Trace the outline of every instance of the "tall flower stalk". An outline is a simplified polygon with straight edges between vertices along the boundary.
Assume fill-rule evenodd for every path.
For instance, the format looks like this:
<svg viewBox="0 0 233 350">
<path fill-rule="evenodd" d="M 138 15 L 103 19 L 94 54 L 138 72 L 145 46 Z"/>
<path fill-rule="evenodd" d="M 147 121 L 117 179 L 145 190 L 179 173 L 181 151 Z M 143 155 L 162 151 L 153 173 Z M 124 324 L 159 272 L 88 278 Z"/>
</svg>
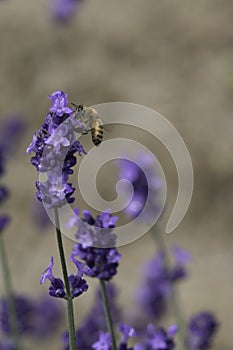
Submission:
<svg viewBox="0 0 233 350">
<path fill-rule="evenodd" d="M 62 239 L 62 234 L 61 234 L 59 218 L 58 209 L 54 207 L 54 214 L 56 230 L 56 234 L 58 247 L 62 269 L 64 281 L 65 286 L 67 295 L 66 297 L 67 301 L 67 311 L 69 327 L 69 328 L 70 350 L 75 350 L 76 348 L 76 342 L 75 327 L 74 318 L 73 303 L 73 299 L 71 294 L 68 276 L 64 251 Z"/>
<path fill-rule="evenodd" d="M 111 313 L 109 303 L 107 294 L 106 289 L 105 281 L 100 279 L 100 288 L 103 302 L 105 315 L 107 326 L 109 333 L 111 337 L 111 341 L 112 347 L 113 350 L 117 350 L 116 340 L 115 337 L 113 325 Z"/>
<path fill-rule="evenodd" d="M 60 279 L 54 277 L 52 272 L 53 262 L 53 258 L 51 258 L 51 262 L 48 268 L 44 272 L 41 279 L 42 284 L 47 278 L 51 283 L 49 294 L 54 297 L 63 298 L 67 300 L 67 309 L 69 328 L 69 334 L 70 350 L 75 350 L 76 346 L 73 303 L 73 299 L 86 291 L 88 287 L 85 280 L 82 279 L 82 267 L 78 261 L 72 260 L 78 269 L 77 275 L 70 275 L 68 276 L 59 219 L 58 208 L 74 201 L 73 195 L 75 188 L 68 181 L 69 175 L 73 173 L 72 167 L 77 163 L 75 153 L 82 154 L 86 153 L 81 145 L 76 139 L 75 132 L 76 120 L 72 117 L 74 113 L 73 109 L 68 107 L 68 97 L 63 91 L 56 91 L 50 97 L 52 104 L 44 122 L 38 131 L 34 135 L 31 143 L 27 149 L 27 153 L 34 152 L 35 154 L 31 159 L 31 163 L 35 166 L 39 174 L 45 175 L 46 181 L 36 181 L 37 195 L 37 199 L 42 202 L 48 208 L 53 209 L 56 229 L 56 235 L 61 264 L 64 282 Z"/>
</svg>

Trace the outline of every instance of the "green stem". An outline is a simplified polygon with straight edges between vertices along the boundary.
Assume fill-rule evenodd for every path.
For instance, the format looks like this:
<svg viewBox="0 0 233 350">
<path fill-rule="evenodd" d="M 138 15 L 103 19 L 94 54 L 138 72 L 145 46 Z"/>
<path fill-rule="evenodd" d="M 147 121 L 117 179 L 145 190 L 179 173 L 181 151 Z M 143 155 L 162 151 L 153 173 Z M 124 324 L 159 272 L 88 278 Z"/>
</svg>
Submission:
<svg viewBox="0 0 233 350">
<path fill-rule="evenodd" d="M 180 301 L 179 295 L 177 289 L 174 284 L 171 284 L 171 300 L 174 313 L 175 317 L 178 327 L 179 331 L 178 335 L 179 337 L 181 350 L 188 350 L 185 339 L 185 324 Z M 164 239 L 157 226 L 157 231 L 152 232 L 152 235 L 157 244 L 162 252 L 163 252 L 165 261 L 165 266 L 166 270 L 170 270 L 170 258 Z"/>
<path fill-rule="evenodd" d="M 73 301 L 70 289 L 66 264 L 65 256 L 63 247 L 62 236 L 60 228 L 60 224 L 58 210 L 57 208 L 54 208 L 54 213 L 56 230 L 58 247 L 60 258 L 63 274 L 64 282 L 66 290 L 67 298 L 67 310 L 68 316 L 69 330 L 69 334 L 70 350 L 76 350 L 76 338 L 75 333 L 74 316 L 73 305 Z"/>
<path fill-rule="evenodd" d="M 15 306 L 13 291 L 12 285 L 10 277 L 10 272 L 7 259 L 4 243 L 2 235 L 0 233 L 0 255 L 1 263 L 3 278 L 5 286 L 6 291 L 7 301 L 9 309 L 9 319 L 11 332 L 13 337 L 16 350 L 20 350 L 20 344 L 18 328 L 16 311 Z"/>
<path fill-rule="evenodd" d="M 105 281 L 100 279 L 100 286 L 102 297 L 104 307 L 104 311 L 107 325 L 107 327 L 111 337 L 112 349 L 113 350 L 117 350 L 117 348 L 113 326 L 110 309 L 106 289 Z"/>
</svg>

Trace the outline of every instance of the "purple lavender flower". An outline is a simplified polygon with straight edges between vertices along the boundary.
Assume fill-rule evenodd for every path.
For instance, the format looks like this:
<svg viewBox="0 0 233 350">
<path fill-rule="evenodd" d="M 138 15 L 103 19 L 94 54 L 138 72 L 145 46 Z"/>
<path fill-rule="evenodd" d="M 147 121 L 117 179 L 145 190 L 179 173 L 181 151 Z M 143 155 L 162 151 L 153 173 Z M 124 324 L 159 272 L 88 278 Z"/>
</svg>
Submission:
<svg viewBox="0 0 233 350">
<path fill-rule="evenodd" d="M 147 327 L 147 337 L 143 343 L 139 343 L 135 345 L 134 350 L 171 350 L 175 348 L 175 344 L 173 338 L 175 334 L 176 334 L 178 329 L 175 325 L 171 326 L 167 331 L 162 328 L 155 329 L 153 325 L 151 324 L 150 323 Z"/>
<path fill-rule="evenodd" d="M 115 225 L 117 218 L 111 216 L 109 212 L 103 212 L 94 219 L 89 211 L 84 211 L 83 223 L 79 225 L 76 236 L 77 240 L 82 243 L 76 243 L 73 248 L 72 256 L 77 256 L 85 262 L 83 272 L 90 277 L 96 277 L 105 280 L 109 280 L 116 274 L 119 261 L 121 257 L 116 248 L 107 248 L 115 245 L 116 236 L 111 232 Z M 74 216 L 71 220 L 72 224 L 76 224 Z M 95 248 L 99 246 L 106 248 Z M 82 222 L 79 218 L 78 223 Z M 75 216 L 77 213 L 76 209 Z"/>
<path fill-rule="evenodd" d="M 128 348 L 128 345 L 127 345 L 129 337 L 133 337 L 137 336 L 135 329 L 126 324 L 120 322 L 119 329 L 122 335 L 122 340 L 119 346 L 119 350 L 133 350 L 132 348 Z"/>
<path fill-rule="evenodd" d="M 194 349 L 196 350 L 209 348 L 211 345 L 212 339 L 216 332 L 219 324 L 215 317 L 211 312 L 206 311 L 195 314 L 195 315 L 191 318 L 188 324 L 188 333 L 187 344 L 190 349 Z"/>
<path fill-rule="evenodd" d="M 0 204 L 5 201 L 8 197 L 9 196 L 9 192 L 7 188 L 4 186 L 0 186 Z"/>
<path fill-rule="evenodd" d="M 2 124 L 0 134 L 0 153 L 2 153 L 4 157 L 7 156 L 12 153 L 12 152 L 16 147 L 22 135 L 26 128 L 26 123 L 22 116 L 18 115 L 20 116 L 8 116 Z"/>
<path fill-rule="evenodd" d="M 58 90 L 59 91 L 55 91 L 51 96 L 48 97 L 50 98 L 52 102 L 52 106 L 50 108 L 50 112 L 57 114 L 55 115 L 61 117 L 66 113 L 67 114 L 72 114 L 73 112 L 73 110 L 72 109 L 68 107 L 68 95 L 66 94 L 62 91 Z"/>
<path fill-rule="evenodd" d="M 41 174 L 46 175 L 44 181 L 36 181 L 37 195 L 37 199 L 45 204 L 49 208 L 60 207 L 68 203 L 72 203 L 74 200 L 73 194 L 75 189 L 68 181 L 69 176 L 73 173 L 72 167 L 76 164 L 76 158 L 75 154 L 78 153 L 80 156 L 86 153 L 80 143 L 75 138 L 75 118 L 70 118 L 74 112 L 74 110 L 68 107 L 68 95 L 61 91 L 55 91 L 50 97 L 52 104 L 50 111 L 41 127 L 33 136 L 32 142 L 27 148 L 26 153 L 34 152 L 35 154 L 31 159 L 32 165 L 36 167 L 37 171 Z"/>
<path fill-rule="evenodd" d="M 8 224 L 10 220 L 9 216 L 7 215 L 0 215 L 0 235 L 2 232 Z"/>
<path fill-rule="evenodd" d="M 133 196 L 131 201 L 125 209 L 126 214 L 130 217 L 133 218 L 137 217 L 142 211 L 147 203 L 149 191 L 150 191 L 150 200 L 146 212 L 143 213 L 142 220 L 145 221 L 150 221 L 151 217 L 155 217 L 160 210 L 160 205 L 158 199 L 162 184 L 160 179 L 154 172 L 153 165 L 154 159 L 150 155 L 146 154 L 140 154 L 135 157 L 135 162 L 129 160 L 123 159 L 119 159 L 119 167 L 120 171 L 119 176 L 120 179 L 125 179 L 131 182 L 133 189 Z M 146 169 L 146 176 L 143 171 L 140 166 Z"/>
<path fill-rule="evenodd" d="M 15 307 L 16 311 L 18 328 L 18 332 L 21 334 L 30 334 L 30 333 L 33 329 L 33 325 L 32 321 L 34 310 L 34 304 L 32 300 L 24 296 L 16 295 L 14 298 Z M 6 299 L 1 299 L 0 304 L 0 319 L 1 329 L 4 334 L 9 335 L 11 331 L 10 325 L 9 316 L 8 304 Z"/>
<path fill-rule="evenodd" d="M 50 281 L 51 284 L 49 288 L 49 295 L 53 296 L 53 297 L 66 299 L 67 296 L 64 283 L 60 278 L 55 278 L 53 274 L 53 271 L 54 261 L 52 256 L 50 263 L 48 267 L 42 274 L 42 276 L 40 282 L 41 284 L 45 283 L 46 279 Z M 80 296 L 83 292 L 87 291 L 88 287 L 88 286 L 86 282 L 87 281 L 82 278 L 83 274 L 82 267 L 82 263 L 73 258 L 72 257 L 72 262 L 76 265 L 77 269 L 77 275 L 72 274 L 68 276 L 71 292 L 72 298 L 74 298 Z"/>
<path fill-rule="evenodd" d="M 57 301 L 53 299 L 46 296 L 46 297 L 43 296 L 35 302 L 35 308 L 33 321 L 33 335 L 34 335 L 40 339 L 43 339 L 55 333 L 63 317 L 63 313 L 60 307 L 60 304 L 58 305 Z"/>
<path fill-rule="evenodd" d="M 42 337 L 44 338 L 53 334 L 60 322 L 62 317 L 62 313 L 60 308 L 55 301 L 47 297 L 43 297 L 36 300 L 26 296 L 16 295 L 15 294 L 14 298 L 17 320 L 18 330 L 21 335 L 24 335 L 38 337 L 44 336 Z M 10 326 L 8 303 L 4 297 L 0 302 L 0 326 L 1 330 L 5 335 L 9 336 L 11 331 Z"/>
<path fill-rule="evenodd" d="M 139 303 L 146 314 L 150 317 L 154 317 L 158 319 L 164 314 L 167 308 L 167 299 L 171 293 L 172 284 L 186 277 L 187 274 L 185 265 L 189 260 L 189 254 L 180 248 L 176 247 L 174 257 L 174 265 L 168 269 L 165 259 L 165 256 L 163 252 L 159 252 L 155 257 L 146 264 L 143 274 L 144 274 L 144 281 L 138 292 L 138 299 Z"/>
<path fill-rule="evenodd" d="M 93 349 L 98 350 L 111 350 L 111 340 L 109 332 L 105 333 L 101 331 L 99 333 L 99 337 L 98 341 L 95 342 L 92 346 Z"/>
<path fill-rule="evenodd" d="M 82 1 L 80 0 L 52 0 L 51 9 L 51 14 L 55 21 L 62 22 L 67 22 L 70 18 L 74 16 L 78 8 L 79 4 Z"/>
</svg>

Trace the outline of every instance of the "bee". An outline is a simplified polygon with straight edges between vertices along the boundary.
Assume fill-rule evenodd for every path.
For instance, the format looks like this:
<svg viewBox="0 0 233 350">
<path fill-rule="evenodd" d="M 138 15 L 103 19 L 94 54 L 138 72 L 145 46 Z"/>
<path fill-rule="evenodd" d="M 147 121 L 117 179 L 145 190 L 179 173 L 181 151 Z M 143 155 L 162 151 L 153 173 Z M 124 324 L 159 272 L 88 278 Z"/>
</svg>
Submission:
<svg viewBox="0 0 233 350">
<path fill-rule="evenodd" d="M 75 113 L 74 117 L 80 122 L 82 126 L 77 131 L 81 132 L 83 135 L 88 133 L 91 132 L 92 141 L 95 146 L 99 146 L 101 143 L 103 139 L 103 129 L 104 129 L 102 120 L 98 115 L 96 110 L 90 107 L 87 107 L 83 105 L 78 105 L 78 106 L 73 103 L 71 104 L 75 106 Z"/>
</svg>

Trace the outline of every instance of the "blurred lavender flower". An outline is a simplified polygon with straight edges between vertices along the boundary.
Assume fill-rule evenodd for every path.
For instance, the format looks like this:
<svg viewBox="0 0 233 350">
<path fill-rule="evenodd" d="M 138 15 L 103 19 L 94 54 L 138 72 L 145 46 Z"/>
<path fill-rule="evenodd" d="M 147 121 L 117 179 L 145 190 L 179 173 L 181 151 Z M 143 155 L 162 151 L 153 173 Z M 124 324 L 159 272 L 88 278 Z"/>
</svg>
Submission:
<svg viewBox="0 0 233 350">
<path fill-rule="evenodd" d="M 167 331 L 161 328 L 155 329 L 153 325 L 149 324 L 147 327 L 147 336 L 144 342 L 143 343 L 139 343 L 135 345 L 134 350 L 171 350 L 175 348 L 175 344 L 173 338 L 175 334 L 176 334 L 178 330 L 177 326 L 173 325 L 169 327 Z"/>
<path fill-rule="evenodd" d="M 9 339 L 1 339 L 0 344 L 0 350 L 17 350 L 15 346 L 13 341 Z"/>
<path fill-rule="evenodd" d="M 167 299 L 171 293 L 172 283 L 179 281 L 186 277 L 187 273 L 185 265 L 189 262 L 190 258 L 188 253 L 180 248 L 176 247 L 173 249 L 174 257 L 174 265 L 168 269 L 166 265 L 165 256 L 163 252 L 159 252 L 155 257 L 146 264 L 143 274 L 144 278 L 142 285 L 139 289 L 138 294 L 138 301 L 147 316 L 152 317 L 158 319 L 165 313 L 167 306 Z"/>
<path fill-rule="evenodd" d="M 128 342 L 129 337 L 133 337 L 137 336 L 135 329 L 126 324 L 120 322 L 119 329 L 122 335 L 122 340 L 119 346 L 119 350 L 133 350 L 133 348 L 129 348 L 127 344 Z"/>
<path fill-rule="evenodd" d="M 10 221 L 10 217 L 7 215 L 0 215 L 0 235 L 5 228 L 9 222 Z"/>
<path fill-rule="evenodd" d="M 31 159 L 32 165 L 36 167 L 37 171 L 46 175 L 46 181 L 42 182 L 36 181 L 37 195 L 37 199 L 45 204 L 49 208 L 60 207 L 68 203 L 72 203 L 74 200 L 73 194 L 75 190 L 68 181 L 69 176 L 73 173 L 72 167 L 76 164 L 76 158 L 75 153 L 79 153 L 79 156 L 86 153 L 80 143 L 75 138 L 75 118 L 69 118 L 74 112 L 74 110 L 68 107 L 68 95 L 61 91 L 56 91 L 49 97 L 53 103 L 50 109 L 50 113 L 47 114 L 46 119 L 39 130 L 34 135 L 31 143 L 27 148 L 26 153 L 34 152 L 36 154 Z"/>
<path fill-rule="evenodd" d="M 50 281 L 51 284 L 49 288 L 49 295 L 57 298 L 61 298 L 66 299 L 67 296 L 66 293 L 64 282 L 59 278 L 55 278 L 53 274 L 53 269 L 54 263 L 53 258 L 52 256 L 49 266 L 43 273 L 40 282 L 41 284 L 45 283 L 46 279 Z M 77 274 L 75 275 L 72 274 L 68 276 L 71 292 L 72 298 L 74 298 L 80 296 L 83 292 L 87 291 L 88 287 L 88 286 L 86 282 L 87 281 L 82 278 L 83 274 L 83 270 L 82 263 L 72 257 L 71 259 L 74 264 L 76 265 L 77 269 Z"/>
<path fill-rule="evenodd" d="M 5 170 L 5 165 L 6 157 L 13 151 L 19 140 L 22 134 L 25 129 L 25 123 L 23 119 L 19 117 L 10 117 L 1 125 L 0 134 L 0 178 L 4 174 Z M 1 214 L 0 217 L 0 235 L 9 222 L 11 218 L 7 215 Z M 4 186 L 0 184 L 0 205 L 8 198 L 9 194 L 8 189 Z"/>
<path fill-rule="evenodd" d="M 133 188 L 133 197 L 131 201 L 125 209 L 126 214 L 130 217 L 133 218 L 137 217 L 143 210 L 147 201 L 149 190 L 151 195 L 151 200 L 148 204 L 148 210 L 143 214 L 142 219 L 144 221 L 150 221 L 151 217 L 155 217 L 160 209 L 159 198 L 159 194 L 161 190 L 162 183 L 159 177 L 155 174 L 154 169 L 154 159 L 148 153 L 142 154 L 141 153 L 136 156 L 134 161 L 130 161 L 125 159 L 120 159 L 118 163 L 119 165 L 119 178 L 128 180 L 132 184 Z M 140 168 L 143 167 L 144 171 Z"/>
<path fill-rule="evenodd" d="M 219 324 L 214 315 L 210 312 L 202 312 L 195 314 L 190 320 L 188 324 L 188 333 L 187 344 L 190 349 L 193 349 L 198 350 L 210 348 L 212 339 L 216 332 Z"/>
<path fill-rule="evenodd" d="M 20 116 L 11 116 L 7 117 L 5 121 L 2 124 L 0 132 L 0 151 L 4 156 L 8 155 L 14 151 L 22 135 L 26 128 L 26 123 L 23 117 L 19 115 Z"/>
<path fill-rule="evenodd" d="M 133 337 L 137 335 L 136 334 L 135 330 L 131 327 L 125 324 L 121 323 L 119 327 L 119 329 L 122 334 L 122 340 L 118 348 L 120 350 L 133 350 L 133 348 L 128 348 L 128 345 L 127 345 L 129 337 Z M 100 331 L 99 334 L 99 338 L 92 346 L 93 349 L 98 350 L 111 350 L 111 338 L 109 333 L 107 332 Z"/>
<path fill-rule="evenodd" d="M 77 256 L 85 262 L 83 270 L 85 274 L 91 277 L 96 277 L 103 280 L 109 280 L 116 274 L 119 261 L 121 257 L 116 248 L 107 248 L 114 246 L 116 238 L 112 231 L 118 218 L 110 215 L 108 211 L 102 213 L 94 219 L 89 211 L 84 211 L 83 223 L 79 224 L 82 222 L 77 215 L 78 213 L 77 208 L 74 212 L 75 216 L 71 218 L 70 225 L 79 225 L 77 230 L 76 237 L 80 243 L 76 243 L 73 248 L 72 257 Z M 100 246 L 103 248 L 96 248 L 96 246 Z"/>
<path fill-rule="evenodd" d="M 111 338 L 109 332 L 105 333 L 101 331 L 99 333 L 99 338 L 92 346 L 93 349 L 98 350 L 111 350 Z"/>
<path fill-rule="evenodd" d="M 81 2 L 81 0 L 51 0 L 51 14 L 54 20 L 58 22 L 66 22 L 70 20 L 70 18 L 74 16 L 78 9 L 79 5 Z"/>
<path fill-rule="evenodd" d="M 47 297 L 43 297 L 36 300 L 25 296 L 15 295 L 14 297 L 17 319 L 18 330 L 21 335 L 25 335 L 30 336 L 39 337 L 43 336 L 43 338 L 47 337 L 54 333 L 62 318 L 62 313 L 60 308 L 55 301 Z M 10 323 L 8 305 L 6 299 L 1 299 L 0 304 L 0 326 L 2 333 L 8 336 L 10 335 Z"/>
<path fill-rule="evenodd" d="M 101 295 L 100 290 L 97 290 L 94 302 L 87 315 L 81 324 L 78 328 L 76 332 L 76 344 L 78 349 L 86 350 L 90 350 L 93 343 L 97 341 L 99 332 L 100 329 L 106 331 L 106 320 L 105 320 L 103 304 Z M 117 293 L 116 289 L 113 283 L 109 282 L 106 286 L 107 291 L 107 295 L 110 302 L 110 306 L 112 313 L 113 317 L 113 321 L 115 324 L 119 321 L 121 314 L 120 310 L 116 303 L 116 299 Z M 63 346 L 64 344 L 63 350 L 69 350 L 69 335 L 66 331 L 63 336 Z"/>
</svg>

